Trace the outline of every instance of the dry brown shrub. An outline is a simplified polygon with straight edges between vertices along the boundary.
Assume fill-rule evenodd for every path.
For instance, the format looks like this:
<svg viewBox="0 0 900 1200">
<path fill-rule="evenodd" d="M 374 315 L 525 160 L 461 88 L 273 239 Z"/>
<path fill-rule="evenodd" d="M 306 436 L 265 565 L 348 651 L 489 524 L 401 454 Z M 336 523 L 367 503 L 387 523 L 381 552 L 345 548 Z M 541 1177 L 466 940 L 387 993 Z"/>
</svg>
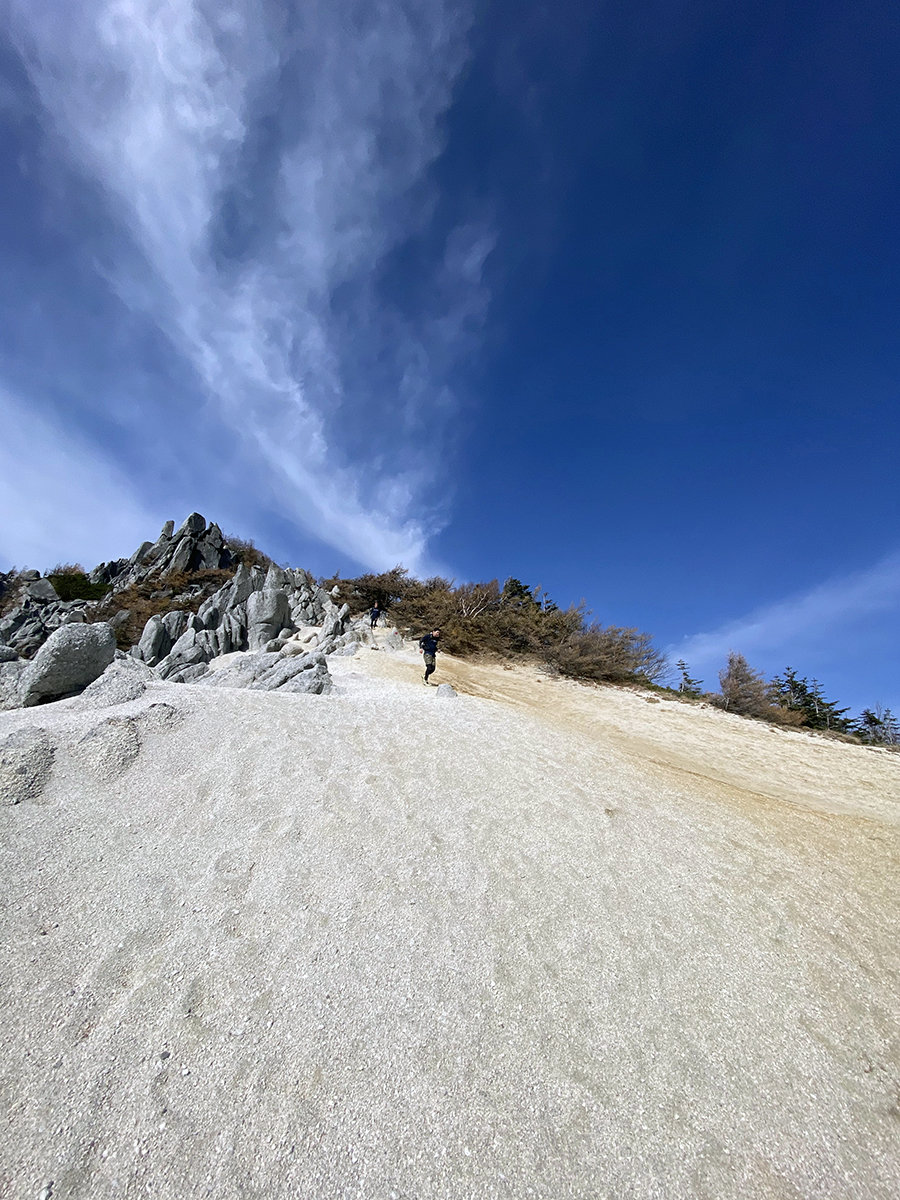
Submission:
<svg viewBox="0 0 900 1200">
<path fill-rule="evenodd" d="M 633 629 L 587 625 L 583 604 L 562 610 L 545 601 L 539 589 L 531 589 L 512 578 L 501 588 L 497 580 L 456 585 L 442 576 L 424 580 L 412 579 L 401 565 L 381 575 L 371 574 L 348 580 L 325 580 L 325 587 L 339 587 L 339 603 L 347 602 L 354 613 L 368 610 L 377 601 L 405 637 L 416 639 L 433 629 L 441 629 L 441 644 L 448 652 L 463 656 L 485 656 L 536 661 L 572 678 L 624 681 L 653 681 L 665 670 L 665 657 L 654 647 L 650 636 Z"/>
<path fill-rule="evenodd" d="M 769 705 L 760 715 L 769 722 L 786 728 L 801 728 L 805 722 L 805 715 L 802 710 L 786 708 L 779 705 Z"/>
<path fill-rule="evenodd" d="M 128 619 L 115 627 L 117 644 L 120 649 L 127 650 L 138 642 L 149 617 L 177 610 L 196 613 L 204 601 L 233 577 L 234 572 L 226 569 L 209 569 L 195 572 L 177 572 L 124 588 L 90 611 L 89 621 L 110 621 L 121 611 L 128 610 Z M 197 594 L 175 602 L 175 598 L 194 585 L 200 585 L 202 590 Z"/>
<path fill-rule="evenodd" d="M 548 652 L 548 662 L 563 674 L 573 678 L 607 682 L 623 682 L 635 680 L 655 681 L 663 675 L 667 666 L 665 656 L 654 647 L 651 636 L 634 628 L 593 625 L 576 632 Z"/>
<path fill-rule="evenodd" d="M 61 563 L 56 565 L 46 572 L 45 576 L 49 578 L 54 575 L 86 575 L 87 573 L 82 565 L 77 563 Z"/>
<path fill-rule="evenodd" d="M 0 619 L 14 608 L 18 602 L 19 589 L 21 585 L 21 572 L 14 567 L 7 573 L 0 572 Z"/>
<path fill-rule="evenodd" d="M 273 560 L 256 546 L 252 539 L 246 539 L 231 535 L 223 535 L 226 548 L 231 554 L 235 567 L 242 564 L 249 568 L 256 566 L 266 569 L 273 564 Z"/>
</svg>

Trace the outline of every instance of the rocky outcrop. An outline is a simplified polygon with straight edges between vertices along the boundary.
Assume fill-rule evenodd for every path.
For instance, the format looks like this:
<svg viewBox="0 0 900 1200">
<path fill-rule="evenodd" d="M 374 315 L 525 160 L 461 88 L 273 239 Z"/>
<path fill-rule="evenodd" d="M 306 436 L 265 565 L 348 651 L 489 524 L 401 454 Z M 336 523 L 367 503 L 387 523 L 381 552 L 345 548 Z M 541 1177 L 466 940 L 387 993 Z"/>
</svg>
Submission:
<svg viewBox="0 0 900 1200">
<path fill-rule="evenodd" d="M 192 512 L 176 531 L 172 521 L 167 521 L 155 543 L 144 542 L 130 558 L 101 563 L 90 573 L 89 578 L 93 583 L 108 583 L 116 591 L 158 575 L 209 569 L 227 569 L 233 565 L 233 558 L 225 543 L 221 529 L 214 523 L 207 526 L 204 516 Z"/>
<path fill-rule="evenodd" d="M 231 569 L 234 559 L 226 544 L 220 529 L 215 523 L 208 525 L 200 514 L 192 513 L 176 531 L 172 521 L 166 523 L 155 543 L 144 542 L 130 558 L 101 563 L 88 574 L 89 583 L 107 585 L 112 595 L 130 586 L 150 582 L 158 576 L 161 581 L 170 574 L 211 569 Z M 13 577 L 17 588 L 16 605 L 0 621 L 0 644 L 27 658 L 31 657 L 55 630 L 65 624 L 90 622 L 100 602 L 109 607 L 110 601 L 61 600 L 50 580 L 42 577 L 37 571 L 30 570 L 2 578 L 8 587 Z M 128 619 L 128 612 L 124 609 L 116 616 L 123 622 Z"/>
<path fill-rule="evenodd" d="M 195 615 L 176 610 L 161 617 L 151 617 L 132 653 L 136 658 L 156 668 L 162 678 L 182 683 L 200 677 L 207 662 L 236 650 L 283 652 L 288 656 L 316 651 L 326 655 L 341 647 L 349 611 L 346 605 L 338 609 L 329 593 L 320 587 L 304 570 L 286 570 L 273 565 L 266 571 L 241 565 L 232 579 L 203 603 Z"/>
<path fill-rule="evenodd" d="M 49 580 L 40 578 L 36 581 L 23 583 L 19 595 L 19 602 L 0 622 L 0 661 L 5 660 L 7 651 L 12 651 L 15 657 L 21 656 L 28 657 L 35 653 L 53 631 L 66 624 L 83 622 L 90 602 L 79 600 L 65 602 L 59 599 Z"/>
<path fill-rule="evenodd" d="M 19 704 L 26 707 L 77 693 L 100 676 L 114 659 L 116 649 L 114 633 L 108 623 L 99 622 L 91 625 L 68 625 L 54 632 L 19 676 Z"/>
<path fill-rule="evenodd" d="M 300 656 L 288 656 L 275 651 L 244 655 L 226 666 L 214 671 L 209 671 L 197 681 L 198 686 L 219 686 L 257 690 L 321 694 L 330 690 L 332 685 L 324 654 L 316 653 Z"/>
<path fill-rule="evenodd" d="M 302 569 L 239 565 L 233 576 L 209 596 L 210 580 L 187 585 L 177 597 L 168 581 L 173 573 L 232 568 L 232 558 L 219 527 L 193 512 L 177 530 L 167 521 L 155 543 L 144 542 L 130 558 L 101 564 L 88 574 L 89 583 L 107 585 L 110 593 L 100 601 L 60 599 L 51 582 L 32 570 L 16 575 L 17 603 L 0 622 L 0 709 L 27 705 L 75 694 L 94 682 L 87 700 L 113 704 L 138 697 L 147 686 L 148 677 L 181 683 L 203 679 L 212 660 L 235 651 L 251 651 L 254 665 L 235 676 L 241 685 L 321 693 L 331 684 L 323 655 L 336 652 L 353 653 L 358 633 L 347 632 L 348 607 L 338 608 L 333 597 Z M 138 595 L 172 604 L 169 611 L 150 616 L 129 654 L 134 672 L 119 661 L 105 673 L 114 656 L 116 629 L 132 620 L 133 602 L 129 598 L 115 611 L 115 594 L 136 585 L 145 585 Z M 282 656 L 286 662 L 264 682 L 256 673 L 260 654 Z M 220 673 L 214 682 L 222 683 L 227 677 Z"/>
</svg>

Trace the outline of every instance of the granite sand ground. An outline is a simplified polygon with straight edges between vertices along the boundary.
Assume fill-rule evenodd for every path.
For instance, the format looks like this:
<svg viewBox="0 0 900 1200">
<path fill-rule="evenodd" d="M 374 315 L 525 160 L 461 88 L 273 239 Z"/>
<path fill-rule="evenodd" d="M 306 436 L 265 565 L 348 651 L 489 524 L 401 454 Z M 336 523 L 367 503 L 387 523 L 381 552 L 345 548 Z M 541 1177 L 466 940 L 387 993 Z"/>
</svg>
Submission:
<svg viewBox="0 0 900 1200">
<path fill-rule="evenodd" d="M 462 694 L 448 699 L 424 688 L 414 651 L 362 648 L 356 657 L 330 660 L 336 689 L 323 697 L 154 684 L 142 699 L 98 714 L 70 702 L 0 715 L 0 731 L 43 726 L 58 749 L 41 801 L 1 808 L 5 967 L 0 984 L 0 1197 L 440 1197 L 891 1198 L 900 1193 L 900 1076 L 897 866 L 900 861 L 900 762 L 896 756 L 768 728 L 711 710 L 440 657 L 437 680 L 450 680 Z M 140 749 L 89 755 L 80 739 L 109 719 L 132 714 Z"/>
</svg>

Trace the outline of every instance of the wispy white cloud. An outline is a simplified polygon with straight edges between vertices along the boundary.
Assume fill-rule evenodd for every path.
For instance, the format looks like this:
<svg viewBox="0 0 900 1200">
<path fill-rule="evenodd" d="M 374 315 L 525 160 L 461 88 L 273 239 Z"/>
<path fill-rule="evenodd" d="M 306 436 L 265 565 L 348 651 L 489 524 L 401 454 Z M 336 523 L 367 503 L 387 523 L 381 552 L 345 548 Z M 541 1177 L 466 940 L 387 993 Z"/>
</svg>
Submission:
<svg viewBox="0 0 900 1200">
<path fill-rule="evenodd" d="M 896 613 L 900 618 L 900 552 L 894 552 L 883 558 L 871 568 L 825 582 L 808 591 L 760 608 L 724 624 L 714 630 L 695 634 L 668 648 L 671 659 L 683 658 L 694 670 L 702 672 L 722 667 L 730 649 L 743 654 L 750 660 L 777 657 L 781 664 L 796 660 L 797 651 L 834 641 L 839 634 L 883 614 Z"/>
<path fill-rule="evenodd" d="M 130 481 L 97 447 L 76 434 L 65 433 L 4 390 L 0 391 L 0 563 L 45 570 L 62 561 L 79 561 L 89 569 L 104 559 L 130 554 L 141 542 L 152 537 L 168 516 L 136 500 Z"/>
<path fill-rule="evenodd" d="M 372 280 L 393 250 L 419 231 L 429 213 L 422 182 L 442 146 L 439 124 L 466 56 L 467 7 L 451 0 L 419 0 L 412 6 L 385 0 L 310 0 L 278 6 L 245 0 L 85 0 L 78 4 L 45 6 L 13 0 L 15 38 L 43 107 L 73 163 L 100 187 L 114 219 L 125 228 L 139 255 L 120 255 L 109 272 L 115 290 L 131 307 L 146 309 L 203 382 L 213 418 L 244 443 L 257 475 L 244 483 L 278 496 L 281 509 L 319 538 L 365 564 L 426 566 L 428 540 L 441 518 L 424 503 L 433 476 L 434 442 L 448 416 L 448 373 L 483 318 L 487 301 L 483 267 L 493 241 L 485 223 L 474 220 L 451 232 L 430 289 L 436 301 L 427 312 L 410 313 L 397 306 L 387 320 Z M 267 178 L 265 217 L 254 226 L 251 252 L 223 258 L 215 242 L 226 196 L 242 187 L 238 163 L 258 131 L 260 97 L 270 98 L 265 116 L 280 123 Z M 371 397 L 346 383 L 361 337 L 382 337 L 366 354 L 390 360 L 395 389 Z M 395 430 L 370 458 L 344 452 L 340 430 L 365 415 L 366 406 L 380 408 Z M 335 297 L 344 290 L 354 296 L 355 329 L 336 316 Z M 427 447 L 420 440 L 427 425 L 434 426 Z M 251 208 L 262 197 L 242 197 Z"/>
</svg>

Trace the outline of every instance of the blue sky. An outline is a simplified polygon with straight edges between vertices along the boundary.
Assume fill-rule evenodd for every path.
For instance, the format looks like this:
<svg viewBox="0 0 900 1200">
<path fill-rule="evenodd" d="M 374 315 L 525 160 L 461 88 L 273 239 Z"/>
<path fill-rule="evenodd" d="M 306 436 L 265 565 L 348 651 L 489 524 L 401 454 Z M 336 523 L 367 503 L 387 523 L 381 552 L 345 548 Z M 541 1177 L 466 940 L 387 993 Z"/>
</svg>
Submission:
<svg viewBox="0 0 900 1200">
<path fill-rule="evenodd" d="M 900 11 L 886 3 L 625 3 L 327 0 L 4 0 L 0 49 L 0 251 L 0 567 L 116 558 L 194 508 L 275 555 L 323 574 L 394 565 L 466 579 L 513 575 L 543 587 L 561 604 L 584 599 L 599 621 L 647 628 L 711 686 L 731 647 L 769 675 L 791 664 L 854 709 L 881 701 L 900 710 L 898 456 L 900 129 Z"/>
</svg>

